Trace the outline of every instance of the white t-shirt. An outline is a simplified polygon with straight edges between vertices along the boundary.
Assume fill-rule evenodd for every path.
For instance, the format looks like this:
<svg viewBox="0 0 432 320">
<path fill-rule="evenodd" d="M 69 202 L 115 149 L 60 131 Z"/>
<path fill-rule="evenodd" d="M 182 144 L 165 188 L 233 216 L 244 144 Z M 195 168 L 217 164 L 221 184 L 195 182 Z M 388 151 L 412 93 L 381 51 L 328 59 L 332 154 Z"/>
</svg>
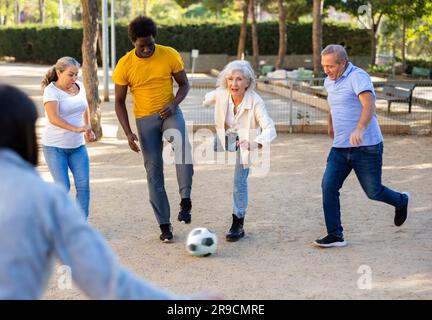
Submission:
<svg viewBox="0 0 432 320">
<path fill-rule="evenodd" d="M 66 122 L 76 127 L 83 127 L 83 114 L 88 106 L 84 87 L 82 83 L 78 81 L 75 81 L 79 88 L 78 94 L 72 95 L 56 87 L 53 81 L 45 88 L 43 96 L 43 102 L 44 104 L 49 101 L 58 101 L 59 117 L 63 119 Z M 76 148 L 86 143 L 85 141 L 83 133 L 76 133 L 56 126 L 47 121 L 43 134 L 42 141 L 43 145 L 48 146 L 62 148 Z"/>
</svg>

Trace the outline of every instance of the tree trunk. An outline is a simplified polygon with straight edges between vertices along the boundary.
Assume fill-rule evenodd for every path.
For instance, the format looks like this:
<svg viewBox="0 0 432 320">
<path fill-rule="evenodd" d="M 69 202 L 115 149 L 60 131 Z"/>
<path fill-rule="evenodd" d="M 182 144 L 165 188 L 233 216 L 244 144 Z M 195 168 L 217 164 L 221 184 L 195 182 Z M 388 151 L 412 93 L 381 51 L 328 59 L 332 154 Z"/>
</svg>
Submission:
<svg viewBox="0 0 432 320">
<path fill-rule="evenodd" d="M 242 22 L 239 39 L 238 46 L 237 55 L 237 59 L 244 59 L 245 50 L 247 33 L 247 24 L 249 9 L 249 0 L 244 0 L 243 7 L 243 17 Z"/>
<path fill-rule="evenodd" d="M 59 0 L 59 27 L 63 27 L 64 25 L 64 15 L 63 0 Z"/>
<path fill-rule="evenodd" d="M 252 57 L 253 55 L 252 62 L 253 68 L 258 71 L 259 65 L 259 61 L 258 63 L 259 55 L 258 36 L 257 32 L 256 15 L 256 5 L 255 0 L 250 0 L 251 13 L 252 17 Z"/>
<path fill-rule="evenodd" d="M 7 25 L 8 21 L 8 15 L 10 4 L 9 0 L 6 0 L 5 3 L 5 13 L 3 23 L 3 25 Z"/>
<path fill-rule="evenodd" d="M 17 0 L 15 0 L 15 24 L 19 25 L 21 21 L 20 20 L 20 8 L 19 1 Z"/>
<path fill-rule="evenodd" d="M 392 77 L 395 78 L 396 72 L 395 66 L 396 60 L 396 42 L 397 40 L 395 35 L 394 37 L 392 47 Z"/>
<path fill-rule="evenodd" d="M 45 23 L 45 0 L 39 0 L 39 21 L 41 24 Z"/>
<path fill-rule="evenodd" d="M 373 67 L 376 63 L 376 49 L 377 43 L 375 27 L 376 27 L 374 24 L 370 31 L 371 35 L 371 64 Z"/>
<path fill-rule="evenodd" d="M 279 34 L 279 42 L 278 55 L 275 64 L 275 69 L 279 69 L 283 67 L 284 59 L 286 52 L 286 10 L 283 4 L 284 4 L 284 0 L 278 0 L 278 12 Z"/>
<path fill-rule="evenodd" d="M 372 66 L 376 65 L 377 41 L 378 31 L 378 30 L 382 16 L 382 12 L 377 19 L 375 23 L 375 21 L 373 12 L 371 12 L 372 26 L 371 31 L 370 29 L 371 39 L 371 44 L 372 48 L 371 53 L 371 64 Z"/>
<path fill-rule="evenodd" d="M 313 41 L 313 72 L 315 77 L 319 76 L 321 72 L 321 61 L 322 39 L 322 25 L 321 21 L 322 9 L 322 0 L 313 0 L 313 33 L 312 37 Z"/>
<path fill-rule="evenodd" d="M 88 104 L 90 109 L 91 127 L 95 134 L 97 139 L 101 139 L 102 135 L 100 101 L 98 89 L 97 64 L 97 59 L 96 55 L 97 49 L 98 27 L 98 0 L 81 0 L 82 10 L 83 31 L 82 54 L 83 60 L 82 71 L 84 84 L 86 91 Z"/>
<path fill-rule="evenodd" d="M 143 14 L 146 16 L 148 16 L 148 4 L 149 0 L 144 0 L 144 5 Z"/>
<path fill-rule="evenodd" d="M 406 71 L 406 22 L 404 18 L 403 22 L 402 31 L 402 73 L 405 73 Z"/>
</svg>

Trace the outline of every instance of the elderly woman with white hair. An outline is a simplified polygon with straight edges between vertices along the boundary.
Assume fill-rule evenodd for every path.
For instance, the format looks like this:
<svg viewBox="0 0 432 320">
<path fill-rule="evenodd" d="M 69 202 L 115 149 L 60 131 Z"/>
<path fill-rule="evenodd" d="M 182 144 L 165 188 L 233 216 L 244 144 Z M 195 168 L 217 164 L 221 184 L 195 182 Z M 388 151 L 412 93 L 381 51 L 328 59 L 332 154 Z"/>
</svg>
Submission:
<svg viewBox="0 0 432 320">
<path fill-rule="evenodd" d="M 226 65 L 219 75 L 217 82 L 217 89 L 206 94 L 203 106 L 215 106 L 215 124 L 217 133 L 216 146 L 217 150 L 237 152 L 234 176 L 232 225 L 226 236 L 226 241 L 237 241 L 244 236 L 244 220 L 248 203 L 248 188 L 247 181 L 250 167 L 258 148 L 267 147 L 276 136 L 275 126 L 268 114 L 263 99 L 254 91 L 256 84 L 254 72 L 249 63 L 243 60 L 235 60 Z"/>
</svg>

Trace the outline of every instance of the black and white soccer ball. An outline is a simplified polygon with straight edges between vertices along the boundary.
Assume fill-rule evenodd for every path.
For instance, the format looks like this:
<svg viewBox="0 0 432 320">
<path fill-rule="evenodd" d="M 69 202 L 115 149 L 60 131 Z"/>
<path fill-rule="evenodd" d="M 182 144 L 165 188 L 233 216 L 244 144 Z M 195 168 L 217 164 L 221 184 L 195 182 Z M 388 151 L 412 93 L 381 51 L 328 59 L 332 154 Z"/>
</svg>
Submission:
<svg viewBox="0 0 432 320">
<path fill-rule="evenodd" d="M 194 256 L 208 256 L 215 253 L 217 246 L 217 235 L 205 227 L 195 228 L 195 229 L 191 230 L 187 238 L 186 248 L 189 253 Z"/>
</svg>

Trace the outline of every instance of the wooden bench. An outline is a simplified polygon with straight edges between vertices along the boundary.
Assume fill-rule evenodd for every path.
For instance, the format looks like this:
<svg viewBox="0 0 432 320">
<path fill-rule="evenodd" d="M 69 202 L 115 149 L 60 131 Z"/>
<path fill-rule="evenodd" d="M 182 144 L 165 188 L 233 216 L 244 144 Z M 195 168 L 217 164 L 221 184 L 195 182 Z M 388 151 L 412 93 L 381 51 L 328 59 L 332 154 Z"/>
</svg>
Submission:
<svg viewBox="0 0 432 320">
<path fill-rule="evenodd" d="M 417 67 L 413 67 L 411 74 L 413 76 L 415 76 L 430 79 L 432 73 L 430 69 L 426 68 Z"/>
<path fill-rule="evenodd" d="M 390 107 L 392 102 L 403 102 L 407 103 L 409 107 L 408 112 L 411 113 L 412 101 L 413 91 L 415 87 L 415 83 L 390 83 L 382 85 L 382 91 L 377 92 L 377 99 L 388 100 L 388 111 L 390 114 Z"/>
</svg>

